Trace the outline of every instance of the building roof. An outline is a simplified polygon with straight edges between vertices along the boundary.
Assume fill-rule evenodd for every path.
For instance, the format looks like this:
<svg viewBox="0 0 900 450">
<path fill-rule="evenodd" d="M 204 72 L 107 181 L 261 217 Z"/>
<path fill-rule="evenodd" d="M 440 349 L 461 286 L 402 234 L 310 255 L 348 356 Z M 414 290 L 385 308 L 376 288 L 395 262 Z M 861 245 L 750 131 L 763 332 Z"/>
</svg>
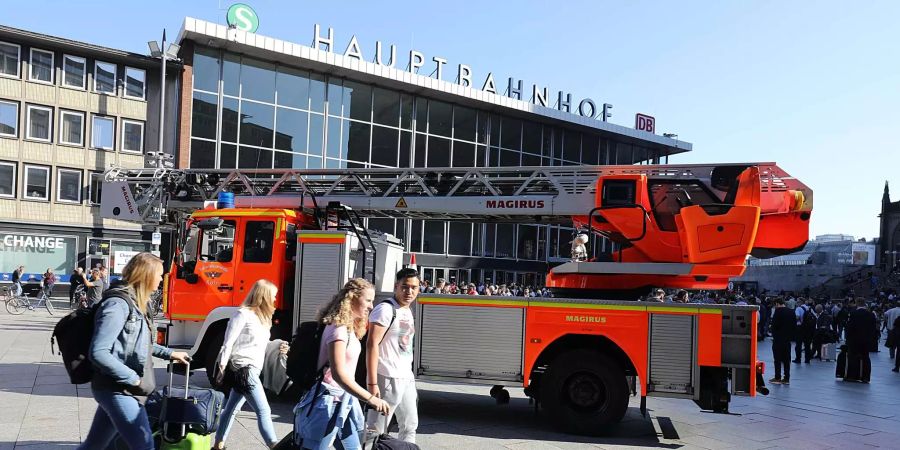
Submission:
<svg viewBox="0 0 900 450">
<path fill-rule="evenodd" d="M 140 68 L 156 67 L 160 65 L 160 59 L 136 53 L 59 37 L 20 29 L 0 24 L 0 40 L 10 40 L 31 46 L 46 48 L 48 50 L 57 50 L 70 51 L 81 56 L 87 56 L 104 59 L 113 59 L 119 61 L 124 61 L 133 66 Z M 175 61 L 169 60 L 169 64 L 181 65 Z"/>
<path fill-rule="evenodd" d="M 253 56 L 274 62 L 303 67 L 320 72 L 348 78 L 481 109 L 538 121 L 537 115 L 543 121 L 571 127 L 580 127 L 615 136 L 617 140 L 642 145 L 661 151 L 662 156 L 692 151 L 691 143 L 551 108 L 461 85 L 451 82 L 310 47 L 232 28 L 223 25 L 186 17 L 176 42 L 189 40 L 201 45 Z"/>
</svg>

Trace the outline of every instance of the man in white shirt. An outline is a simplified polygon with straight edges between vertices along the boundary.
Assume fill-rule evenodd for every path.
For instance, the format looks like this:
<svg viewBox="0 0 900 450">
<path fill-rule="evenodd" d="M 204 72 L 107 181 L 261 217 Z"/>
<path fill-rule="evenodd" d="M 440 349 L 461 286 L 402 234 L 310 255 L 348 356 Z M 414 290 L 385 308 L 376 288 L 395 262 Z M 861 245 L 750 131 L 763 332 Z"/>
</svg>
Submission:
<svg viewBox="0 0 900 450">
<path fill-rule="evenodd" d="M 889 337 L 892 336 L 894 322 L 900 315 L 900 304 L 895 303 L 893 307 L 884 313 L 884 318 Z M 892 345 L 890 347 L 890 357 L 893 359 L 896 355 L 898 346 L 900 343 L 895 341 L 897 340 L 888 338 L 892 341 Z"/>
<path fill-rule="evenodd" d="M 384 433 L 393 415 L 397 416 L 399 428 L 398 439 L 415 444 L 416 430 L 418 425 L 417 394 L 413 369 L 413 346 L 415 330 L 414 318 L 410 306 L 415 300 L 419 292 L 420 284 L 418 272 L 407 267 L 397 273 L 393 298 L 377 305 L 370 314 L 369 319 L 370 326 L 366 346 L 367 389 L 374 395 L 380 397 L 389 404 L 390 412 L 386 418 L 374 411 L 368 411 L 366 430 L 376 430 L 377 435 Z"/>
</svg>

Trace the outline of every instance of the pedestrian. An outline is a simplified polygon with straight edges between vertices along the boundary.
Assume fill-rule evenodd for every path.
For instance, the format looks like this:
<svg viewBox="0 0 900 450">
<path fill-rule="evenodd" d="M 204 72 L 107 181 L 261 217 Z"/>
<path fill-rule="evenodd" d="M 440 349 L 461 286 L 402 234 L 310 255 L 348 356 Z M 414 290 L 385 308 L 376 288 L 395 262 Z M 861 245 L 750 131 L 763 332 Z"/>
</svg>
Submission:
<svg viewBox="0 0 900 450">
<path fill-rule="evenodd" d="M 83 273 L 83 268 L 79 267 L 76 267 L 70 276 L 70 287 L 69 289 L 70 307 L 75 304 L 75 293 L 79 286 L 85 286 L 85 279 Z"/>
<path fill-rule="evenodd" d="M 813 352 L 815 358 L 821 360 L 822 358 L 821 352 L 823 344 L 829 344 L 835 342 L 834 333 L 832 329 L 832 323 L 833 319 L 830 313 L 830 308 L 826 308 L 821 305 L 816 305 L 815 310 L 817 316 L 816 327 L 813 338 Z"/>
<path fill-rule="evenodd" d="M 798 322 L 797 339 L 795 349 L 796 356 L 793 363 L 800 363 L 801 357 L 801 351 L 805 354 L 804 363 L 810 363 L 813 355 L 813 350 L 812 350 L 818 317 L 813 308 L 811 299 L 807 299 L 806 304 L 802 304 L 797 309 L 800 318 Z"/>
<path fill-rule="evenodd" d="M 52 269 L 48 267 L 42 277 L 40 285 L 43 291 L 47 295 L 48 299 L 52 294 L 52 290 L 58 280 Z"/>
<path fill-rule="evenodd" d="M 373 407 L 377 414 L 388 414 L 388 402 L 358 384 L 354 379 L 359 356 L 362 350 L 360 340 L 366 332 L 367 317 L 372 309 L 374 297 L 374 286 L 362 278 L 350 279 L 321 311 L 318 320 L 326 325 L 322 335 L 317 366 L 325 369 L 320 383 L 306 393 L 298 405 L 296 415 L 309 414 L 301 423 L 298 432 L 304 449 L 326 450 L 333 446 L 345 450 L 360 449 L 363 441 L 360 436 L 366 431 L 360 402 L 364 402 Z"/>
<path fill-rule="evenodd" d="M 858 299 L 855 310 L 851 313 L 845 330 L 846 334 L 846 342 L 848 353 L 846 362 L 848 365 L 861 363 L 859 379 L 844 377 L 845 381 L 860 381 L 868 384 L 871 370 L 871 360 L 869 354 L 871 350 L 872 338 L 872 333 L 875 327 L 875 315 L 867 309 L 867 305 L 862 299 Z"/>
<path fill-rule="evenodd" d="M 17 296 L 21 296 L 23 292 L 23 285 L 22 278 L 24 274 L 25 265 L 20 265 L 13 271 L 12 276 L 12 283 L 14 290 L 14 294 Z"/>
<path fill-rule="evenodd" d="M 897 349 L 900 344 L 895 338 L 894 329 L 894 324 L 897 319 L 900 318 L 900 303 L 894 303 L 892 308 L 885 312 L 885 324 L 888 336 L 886 346 L 889 348 L 890 358 L 894 359 L 897 353 Z"/>
<path fill-rule="evenodd" d="M 85 285 L 87 288 L 88 305 L 93 305 L 100 301 L 103 295 L 105 284 L 100 275 L 100 269 L 95 268 L 91 270 L 89 278 L 85 280 Z"/>
<path fill-rule="evenodd" d="M 143 252 L 134 256 L 123 269 L 121 282 L 116 284 L 106 293 L 105 298 L 96 312 L 94 333 L 90 347 L 90 358 L 94 372 L 91 384 L 91 389 L 98 406 L 89 431 L 79 449 L 90 450 L 107 448 L 118 433 L 131 450 L 154 450 L 154 442 L 146 410 L 136 397 L 149 395 L 156 387 L 153 369 L 152 357 L 185 363 L 189 361 L 187 353 L 170 349 L 154 343 L 155 331 L 152 318 L 147 315 L 147 305 L 150 295 L 161 282 L 163 270 L 162 261 L 151 253 Z"/>
<path fill-rule="evenodd" d="M 395 413 L 397 417 L 399 428 L 398 439 L 415 444 L 418 424 L 417 393 L 414 374 L 412 369 L 413 359 L 413 346 L 415 330 L 414 318 L 410 306 L 415 300 L 419 291 L 419 275 L 414 269 L 404 268 L 397 273 L 393 298 L 385 301 L 376 306 L 369 317 L 370 333 L 367 342 L 367 387 L 370 393 L 385 400 L 390 408 L 387 419 L 381 418 L 377 413 L 369 412 L 366 425 L 367 430 L 375 430 L 376 436 L 387 432 L 386 427 Z"/>
<path fill-rule="evenodd" d="M 275 297 L 279 289 L 271 282 L 262 278 L 254 284 L 238 310 L 233 313 L 228 323 L 223 344 L 218 356 L 218 370 L 217 375 L 221 378 L 227 370 L 235 381 L 224 407 L 220 424 L 215 437 L 215 448 L 222 449 L 233 424 L 236 413 L 240 410 L 246 400 L 250 405 L 257 415 L 257 423 L 260 433 L 267 445 L 271 448 L 278 442 L 271 416 L 271 410 L 259 377 L 264 363 L 266 347 L 270 339 L 270 329 L 272 325 L 272 316 L 275 310 Z M 282 352 L 288 350 L 283 347 Z"/>
<path fill-rule="evenodd" d="M 785 300 L 781 297 L 776 297 L 771 327 L 772 335 L 772 343 L 775 371 L 775 377 L 769 380 L 771 384 L 783 384 L 788 385 L 790 382 L 790 344 L 796 333 L 796 322 L 794 312 L 785 305 Z M 782 368 L 784 372 L 784 376 L 782 378 Z"/>
</svg>

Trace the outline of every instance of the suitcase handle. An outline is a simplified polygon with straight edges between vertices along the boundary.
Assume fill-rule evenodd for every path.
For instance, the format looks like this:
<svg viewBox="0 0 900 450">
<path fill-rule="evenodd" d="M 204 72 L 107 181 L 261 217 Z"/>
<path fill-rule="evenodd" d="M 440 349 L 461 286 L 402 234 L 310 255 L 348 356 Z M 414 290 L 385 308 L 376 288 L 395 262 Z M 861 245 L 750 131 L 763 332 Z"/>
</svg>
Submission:
<svg viewBox="0 0 900 450">
<path fill-rule="evenodd" d="M 191 358 L 189 356 L 186 360 L 185 379 L 184 400 L 187 400 L 189 396 L 189 391 L 190 369 Z M 169 393 L 171 393 L 171 387 L 173 386 L 174 378 L 174 367 L 175 361 L 170 360 L 167 367 L 167 371 L 169 372 Z M 168 422 L 163 422 L 163 436 L 168 435 Z M 186 436 L 186 425 L 181 423 L 181 436 Z"/>
</svg>

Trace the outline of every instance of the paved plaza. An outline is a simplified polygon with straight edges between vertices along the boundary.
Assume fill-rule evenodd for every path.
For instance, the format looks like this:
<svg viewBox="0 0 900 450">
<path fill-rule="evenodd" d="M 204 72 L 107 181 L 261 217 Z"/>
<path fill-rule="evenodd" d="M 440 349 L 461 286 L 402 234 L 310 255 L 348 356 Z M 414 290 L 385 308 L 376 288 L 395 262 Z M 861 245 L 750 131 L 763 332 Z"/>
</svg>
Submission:
<svg viewBox="0 0 900 450">
<path fill-rule="evenodd" d="M 634 397 L 628 415 L 611 436 L 589 438 L 560 434 L 550 430 L 519 390 L 513 389 L 510 405 L 498 405 L 487 395 L 488 387 L 456 384 L 419 383 L 420 401 L 419 444 L 425 449 L 567 449 L 584 448 L 751 449 L 900 448 L 900 375 L 890 372 L 891 362 L 886 351 L 872 354 L 873 370 L 871 384 L 845 383 L 834 378 L 834 362 L 817 362 L 793 366 L 791 386 L 772 386 L 768 397 L 734 399 L 729 416 L 702 412 L 690 401 L 648 398 L 649 418 L 642 418 L 637 407 L 640 399 Z M 50 317 L 45 310 L 32 311 L 17 317 L 0 310 L 0 450 L 75 447 L 87 433 L 96 407 L 88 386 L 70 385 L 58 356 L 51 353 L 49 339 L 52 328 L 63 313 L 63 302 L 58 302 L 58 316 Z M 265 449 L 256 426 L 255 415 L 245 406 L 228 442 L 230 449 Z M 284 436 L 291 428 L 291 403 L 273 400 L 273 412 L 277 433 Z M 771 349 L 767 340 L 759 348 L 771 374 Z M 167 380 L 164 363 L 158 360 L 156 379 L 161 382 Z M 206 376 L 201 370 L 196 377 L 196 385 L 206 385 Z"/>
</svg>

